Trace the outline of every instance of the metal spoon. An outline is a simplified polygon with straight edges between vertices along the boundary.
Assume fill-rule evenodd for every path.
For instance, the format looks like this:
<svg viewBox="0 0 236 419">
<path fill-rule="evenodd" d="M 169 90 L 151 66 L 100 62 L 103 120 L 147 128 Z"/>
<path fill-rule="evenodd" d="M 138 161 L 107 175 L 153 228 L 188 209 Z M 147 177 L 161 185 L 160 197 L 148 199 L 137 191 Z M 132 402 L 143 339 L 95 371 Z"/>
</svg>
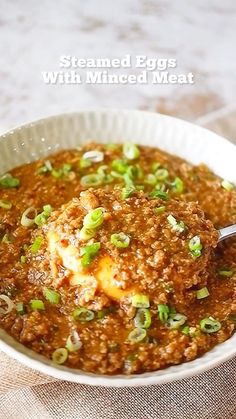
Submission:
<svg viewBox="0 0 236 419">
<path fill-rule="evenodd" d="M 219 232 L 219 239 L 218 241 L 220 242 L 228 238 L 236 235 L 236 224 L 220 229 L 218 232 Z"/>
</svg>

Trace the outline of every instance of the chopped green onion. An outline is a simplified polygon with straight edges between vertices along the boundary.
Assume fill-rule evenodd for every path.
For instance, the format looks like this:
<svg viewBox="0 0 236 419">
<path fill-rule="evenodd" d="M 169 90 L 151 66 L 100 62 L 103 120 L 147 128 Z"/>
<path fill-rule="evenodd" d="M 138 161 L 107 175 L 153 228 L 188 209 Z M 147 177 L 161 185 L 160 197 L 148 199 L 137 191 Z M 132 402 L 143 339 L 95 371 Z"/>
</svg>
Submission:
<svg viewBox="0 0 236 419">
<path fill-rule="evenodd" d="M 189 242 L 189 249 L 191 254 L 193 258 L 197 258 L 201 256 L 203 247 L 201 243 L 201 240 L 199 236 L 194 236 Z"/>
<path fill-rule="evenodd" d="M 165 192 L 159 189 L 154 191 L 153 191 L 148 195 L 152 198 L 159 198 L 163 200 L 168 200 L 169 198 L 168 194 Z"/>
<path fill-rule="evenodd" d="M 86 175 L 82 177 L 81 176 L 80 182 L 82 186 L 87 187 L 94 187 L 99 186 L 103 184 L 103 177 L 101 175 L 97 174 L 88 174 L 90 175 Z"/>
<path fill-rule="evenodd" d="M 101 244 L 98 242 L 96 242 L 81 249 L 82 259 L 81 258 L 81 263 L 83 267 L 88 267 L 91 263 L 97 254 L 100 248 Z"/>
<path fill-rule="evenodd" d="M 2 243 L 8 244 L 12 243 L 12 236 L 8 233 L 4 234 L 4 235 L 1 240 Z"/>
<path fill-rule="evenodd" d="M 79 162 L 80 168 L 82 169 L 90 167 L 92 164 L 90 160 L 86 159 L 84 159 L 82 158 Z"/>
<path fill-rule="evenodd" d="M 221 183 L 221 185 L 225 190 L 229 192 L 233 190 L 234 189 L 234 185 L 228 181 L 227 180 L 223 180 Z"/>
<path fill-rule="evenodd" d="M 96 150 L 92 150 L 94 151 L 89 151 L 83 154 L 82 158 L 83 160 L 87 160 L 91 162 L 92 163 L 96 163 L 100 162 L 104 160 L 104 153 L 100 151 Z"/>
<path fill-rule="evenodd" d="M 185 315 L 179 313 L 175 313 L 170 315 L 167 321 L 167 327 L 171 329 L 177 329 L 181 326 L 186 322 L 187 318 Z"/>
<path fill-rule="evenodd" d="M 34 222 L 39 226 L 41 226 L 46 223 L 52 212 L 52 209 L 51 205 L 48 204 L 43 206 L 43 211 L 35 217 L 35 218 Z"/>
<path fill-rule="evenodd" d="M 177 222 L 176 218 L 172 215 L 170 214 L 167 218 L 167 220 L 171 226 L 173 231 L 175 231 L 181 233 L 185 231 L 186 229 L 186 227 L 183 221 L 181 221 Z"/>
<path fill-rule="evenodd" d="M 60 300 L 60 294 L 54 290 L 53 290 L 49 288 L 45 288 L 43 291 L 43 294 L 46 300 L 53 304 L 59 304 Z"/>
<path fill-rule="evenodd" d="M 160 304 L 157 306 L 158 314 L 159 318 L 162 323 L 166 323 L 169 317 L 170 311 L 170 309 L 168 305 L 164 304 Z"/>
<path fill-rule="evenodd" d="M 61 168 L 57 169 L 52 169 L 51 173 L 53 177 L 58 179 L 59 178 L 63 178 L 61 177 L 67 176 L 72 169 L 72 165 L 68 163 L 65 163 Z"/>
<path fill-rule="evenodd" d="M 15 188 L 19 186 L 20 184 L 20 183 L 19 179 L 13 177 L 11 174 L 8 173 L 0 177 L 0 187 L 5 188 Z"/>
<path fill-rule="evenodd" d="M 27 261 L 27 257 L 24 255 L 23 254 L 20 258 L 20 260 L 21 264 L 25 264 Z"/>
<path fill-rule="evenodd" d="M 0 200 L 0 208 L 2 208 L 8 210 L 12 208 L 12 203 L 6 200 Z"/>
<path fill-rule="evenodd" d="M 178 177 L 176 177 L 172 183 L 171 185 L 172 187 L 172 191 L 177 194 L 182 194 L 184 190 L 184 184 L 182 180 Z"/>
<path fill-rule="evenodd" d="M 157 180 L 155 175 L 153 174 L 148 174 L 145 179 L 144 182 L 145 183 L 149 185 L 155 186 L 154 185 L 156 184 Z"/>
<path fill-rule="evenodd" d="M 143 341 L 146 337 L 147 333 L 145 329 L 138 328 L 134 328 L 129 334 L 128 337 L 128 341 L 132 343 L 139 343 Z"/>
<path fill-rule="evenodd" d="M 122 188 L 121 197 L 122 200 L 126 200 L 127 198 L 132 197 L 130 196 L 134 193 L 135 189 L 135 186 L 131 184 L 132 185 L 127 185 L 126 187 Z"/>
<path fill-rule="evenodd" d="M 65 363 L 68 357 L 68 352 L 66 348 L 57 348 L 52 354 L 52 361 L 57 364 L 60 365 Z"/>
<path fill-rule="evenodd" d="M 21 225 L 28 228 L 33 226 L 35 222 L 35 218 L 37 213 L 36 209 L 33 207 L 31 207 L 27 209 L 23 212 L 21 219 Z M 28 216 L 31 214 L 31 217 Z"/>
<path fill-rule="evenodd" d="M 211 317 L 207 318 L 205 318 L 200 321 L 200 327 L 202 332 L 207 333 L 213 333 L 218 332 L 221 328 L 221 323 L 213 318 Z"/>
<path fill-rule="evenodd" d="M 221 276 L 226 277 L 230 278 L 229 277 L 233 276 L 234 272 L 233 270 L 227 268 L 223 268 L 219 270 L 218 269 L 218 274 Z"/>
<path fill-rule="evenodd" d="M 128 142 L 123 145 L 123 153 L 126 158 L 130 160 L 137 159 L 140 155 L 140 151 L 138 147 L 134 144 L 130 142 Z"/>
<path fill-rule="evenodd" d="M 152 173 L 154 173 L 154 175 L 159 168 L 160 168 L 161 164 L 158 162 L 154 162 L 153 164 L 152 162 L 151 169 Z"/>
<path fill-rule="evenodd" d="M 30 302 L 30 303 L 32 310 L 45 310 L 45 306 L 43 301 L 39 299 L 32 299 Z"/>
<path fill-rule="evenodd" d="M 189 336 L 190 328 L 187 324 L 185 327 L 184 325 L 181 329 L 181 332 L 186 335 Z"/>
<path fill-rule="evenodd" d="M 14 308 L 14 304 L 10 298 L 6 295 L 5 294 L 1 294 L 0 297 L 0 316 L 3 315 L 9 314 L 13 309 Z M 6 305 L 5 309 L 2 305 L 1 303 L 2 301 L 4 305 Z"/>
<path fill-rule="evenodd" d="M 124 160 L 120 159 L 116 159 L 112 161 L 112 169 L 116 172 L 117 172 L 122 175 L 125 174 L 129 166 L 127 162 Z"/>
<path fill-rule="evenodd" d="M 169 173 L 167 169 L 158 169 L 155 174 L 157 180 L 159 181 L 163 181 L 167 179 L 169 175 Z"/>
<path fill-rule="evenodd" d="M 147 308 L 140 308 L 139 310 L 138 308 L 136 315 L 134 319 L 135 326 L 138 328 L 142 328 L 146 329 L 150 327 L 151 323 L 151 317 L 150 310 Z"/>
<path fill-rule="evenodd" d="M 119 144 L 112 143 L 109 143 L 105 144 L 105 149 L 111 151 L 115 151 L 119 148 Z"/>
<path fill-rule="evenodd" d="M 93 229 L 97 228 L 103 223 L 104 219 L 104 209 L 102 208 L 96 208 L 88 213 L 84 218 L 83 223 L 84 227 L 88 229 Z"/>
<path fill-rule="evenodd" d="M 73 330 L 69 336 L 66 342 L 66 349 L 70 352 L 75 352 L 79 350 L 82 346 L 82 342 L 81 341 L 78 333 L 76 332 L 78 331 Z"/>
<path fill-rule="evenodd" d="M 161 207 L 154 208 L 154 212 L 158 215 L 159 215 L 165 212 L 166 207 L 164 206 L 159 206 Z"/>
<path fill-rule="evenodd" d="M 131 301 L 132 306 L 138 308 L 149 308 L 150 306 L 149 297 L 147 295 L 141 294 L 136 294 L 132 296 Z"/>
<path fill-rule="evenodd" d="M 45 161 L 44 165 L 40 167 L 37 171 L 37 174 L 43 174 L 49 172 L 51 172 L 53 170 L 51 162 L 48 160 L 46 161 Z"/>
<path fill-rule="evenodd" d="M 120 233 L 116 233 L 111 235 L 111 239 L 110 240 L 113 245 L 118 248 L 127 248 L 129 246 L 130 242 L 130 237 L 124 233 L 122 232 Z"/>
<path fill-rule="evenodd" d="M 95 236 L 97 232 L 96 229 L 91 229 L 91 228 L 89 229 L 85 227 L 82 227 L 82 228 L 79 233 L 79 236 L 80 240 L 84 241 L 88 241 L 89 240 Z"/>
<path fill-rule="evenodd" d="M 43 242 L 43 237 L 39 236 L 37 236 L 34 241 L 32 245 L 31 246 L 31 251 L 33 254 L 37 253 L 40 249 Z"/>
<path fill-rule="evenodd" d="M 93 320 L 95 315 L 94 316 L 94 312 L 83 307 L 82 307 L 74 310 L 73 314 L 73 318 L 77 321 L 84 322 L 88 322 Z"/>
<path fill-rule="evenodd" d="M 210 294 L 207 287 L 203 287 L 202 289 L 198 290 L 197 289 L 196 295 L 197 299 L 203 299 L 209 296 Z"/>
<path fill-rule="evenodd" d="M 16 309 L 17 313 L 21 315 L 25 314 L 25 310 L 23 302 L 20 302 L 16 303 Z"/>
<path fill-rule="evenodd" d="M 103 178 L 103 182 L 104 184 L 108 184 L 112 182 L 113 182 L 114 179 L 112 175 L 108 173 L 106 173 L 106 172 L 108 168 L 108 166 L 104 165 L 100 166 L 97 170 L 97 174 Z"/>
</svg>

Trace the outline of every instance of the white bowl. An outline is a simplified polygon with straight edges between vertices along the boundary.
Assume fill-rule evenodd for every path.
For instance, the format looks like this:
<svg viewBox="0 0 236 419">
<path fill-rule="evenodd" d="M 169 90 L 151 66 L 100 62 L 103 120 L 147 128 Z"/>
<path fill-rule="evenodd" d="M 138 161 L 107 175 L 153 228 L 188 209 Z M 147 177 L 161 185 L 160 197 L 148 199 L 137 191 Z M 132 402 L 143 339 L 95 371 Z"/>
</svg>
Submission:
<svg viewBox="0 0 236 419">
<path fill-rule="evenodd" d="M 62 148 L 72 148 L 93 139 L 99 142 L 121 142 L 129 140 L 139 144 L 156 146 L 164 150 L 180 156 L 195 164 L 204 162 L 217 174 L 231 181 L 236 183 L 235 163 L 236 159 L 236 147 L 225 139 L 207 130 L 181 120 L 163 115 L 138 111 L 105 110 L 87 111 L 50 117 L 17 128 L 5 134 L 0 137 L 0 167 L 2 173 L 18 165 L 29 162 L 54 152 Z M 18 343 L 4 331 L 0 328 L 0 349 L 24 364 L 41 372 L 60 379 L 92 385 L 115 386 L 141 386 L 153 384 L 159 384 L 181 379 L 201 373 L 233 357 L 236 353 L 236 333 L 224 343 L 218 345 L 201 357 L 189 362 L 154 372 L 128 376 L 120 375 L 111 376 L 88 373 L 63 366 L 56 366 L 49 360 Z"/>
</svg>

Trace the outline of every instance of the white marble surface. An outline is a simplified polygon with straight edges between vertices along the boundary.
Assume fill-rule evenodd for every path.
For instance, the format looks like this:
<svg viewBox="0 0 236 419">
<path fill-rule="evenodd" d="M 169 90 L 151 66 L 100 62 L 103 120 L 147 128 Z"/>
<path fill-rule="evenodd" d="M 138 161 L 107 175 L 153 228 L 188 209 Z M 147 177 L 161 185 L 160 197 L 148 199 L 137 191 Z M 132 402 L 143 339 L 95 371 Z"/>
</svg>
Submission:
<svg viewBox="0 0 236 419">
<path fill-rule="evenodd" d="M 59 0 L 55 1 L 43 0 L 0 0 L 0 128 L 4 130 L 27 121 L 53 113 L 100 106 L 138 108 L 168 112 L 191 119 L 235 101 L 236 87 L 236 51 L 235 47 L 236 29 L 236 0 L 200 0 L 196 1 L 184 0 L 120 0 L 115 2 L 111 0 Z M 196 82 L 194 86 L 154 85 L 131 85 L 125 86 L 95 85 L 44 85 L 40 71 L 59 69 L 59 56 L 65 54 L 86 57 L 109 57 L 122 56 L 127 53 L 134 54 L 145 54 L 151 57 L 172 57 L 178 60 L 178 72 L 195 72 Z"/>
</svg>

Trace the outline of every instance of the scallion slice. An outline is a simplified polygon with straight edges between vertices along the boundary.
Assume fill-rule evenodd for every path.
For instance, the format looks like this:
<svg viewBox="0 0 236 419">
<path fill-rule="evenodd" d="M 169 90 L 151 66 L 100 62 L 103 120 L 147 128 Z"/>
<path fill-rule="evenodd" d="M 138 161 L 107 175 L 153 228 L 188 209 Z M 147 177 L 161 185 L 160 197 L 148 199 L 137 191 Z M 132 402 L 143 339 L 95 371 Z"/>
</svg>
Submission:
<svg viewBox="0 0 236 419">
<path fill-rule="evenodd" d="M 39 299 L 32 299 L 30 302 L 30 303 L 32 310 L 45 310 L 45 306 L 43 301 Z"/>
<path fill-rule="evenodd" d="M 190 328 L 187 324 L 185 327 L 184 325 L 181 329 L 181 331 L 184 335 L 189 336 L 190 330 Z"/>
<path fill-rule="evenodd" d="M 84 227 L 88 229 L 95 229 L 97 228 L 103 223 L 104 219 L 104 209 L 102 208 L 96 208 L 88 213 L 84 218 L 83 223 Z"/>
<path fill-rule="evenodd" d="M 163 169 L 161 168 L 157 170 L 155 174 L 155 176 L 158 182 L 159 181 L 163 181 L 167 179 L 169 175 L 169 174 L 168 170 L 163 168 Z"/>
<path fill-rule="evenodd" d="M 82 177 L 81 176 L 80 182 L 82 186 L 87 187 L 94 187 L 99 186 L 103 184 L 103 178 L 101 175 L 94 173 L 96 174 L 89 174 Z"/>
<path fill-rule="evenodd" d="M 123 200 L 129 199 L 127 198 L 131 197 L 135 190 L 135 186 L 131 184 L 123 188 L 122 187 L 121 198 Z"/>
<path fill-rule="evenodd" d="M 226 268 L 222 268 L 218 270 L 218 274 L 221 276 L 231 278 L 229 277 L 233 276 L 234 272 L 232 269 Z"/>
<path fill-rule="evenodd" d="M 45 288 L 43 291 L 43 294 L 46 300 L 53 304 L 59 304 L 60 300 L 60 294 L 54 290 L 49 288 Z"/>
<path fill-rule="evenodd" d="M 186 229 L 186 227 L 183 221 L 181 221 L 177 222 L 176 218 L 171 214 L 169 216 L 168 214 L 167 220 L 171 226 L 173 231 L 175 231 L 181 233 L 185 231 Z"/>
<path fill-rule="evenodd" d="M 128 341 L 132 343 L 139 343 L 143 341 L 146 337 L 147 333 L 145 329 L 139 328 L 135 328 L 129 333 L 128 337 Z"/>
<path fill-rule="evenodd" d="M 194 236 L 189 242 L 189 249 L 191 254 L 193 258 L 197 258 L 201 256 L 203 247 L 201 243 L 201 240 L 199 236 Z"/>
<path fill-rule="evenodd" d="M 150 327 L 151 325 L 151 317 L 150 310 L 147 308 L 139 308 L 134 319 L 134 321 L 136 328 L 142 328 L 146 329 Z"/>
<path fill-rule="evenodd" d="M 140 151 L 138 147 L 134 144 L 130 142 L 128 142 L 123 145 L 123 153 L 125 157 L 129 160 L 137 159 L 140 155 Z"/>
<path fill-rule="evenodd" d="M 124 174 L 125 174 L 129 166 L 127 162 L 127 161 L 120 159 L 116 159 L 112 161 L 112 169 L 119 174 L 123 175 Z M 114 176 L 112 172 L 111 172 L 113 176 Z"/>
<path fill-rule="evenodd" d="M 36 216 L 34 221 L 36 225 L 41 226 L 46 223 L 52 212 L 52 208 L 51 205 L 48 204 L 43 206 L 43 211 L 39 214 Z"/>
<path fill-rule="evenodd" d="M 158 189 L 153 191 L 148 195 L 152 198 L 159 198 L 166 201 L 169 199 L 168 193 L 161 190 L 162 189 Z"/>
<path fill-rule="evenodd" d="M 82 256 L 81 263 L 84 268 L 88 267 L 90 265 L 97 254 L 101 246 L 100 242 L 96 242 L 81 249 L 81 254 Z"/>
<path fill-rule="evenodd" d="M 9 210 L 12 208 L 12 203 L 10 201 L 2 199 L 1 201 L 0 199 L 0 208 L 4 209 Z"/>
<path fill-rule="evenodd" d="M 172 188 L 172 191 L 177 194 L 182 194 L 184 190 L 184 182 L 178 177 L 177 176 L 171 184 Z"/>
<path fill-rule="evenodd" d="M 157 308 L 159 320 L 163 323 L 166 323 L 169 317 L 170 311 L 170 309 L 168 305 L 164 304 L 158 304 Z"/>
<path fill-rule="evenodd" d="M 144 180 L 144 184 L 145 183 L 149 185 L 155 186 L 155 185 L 157 182 L 156 176 L 153 174 L 148 174 Z"/>
<path fill-rule="evenodd" d="M 84 322 L 88 322 L 93 320 L 95 316 L 93 311 L 87 309 L 83 307 L 82 307 L 75 309 L 73 312 L 73 318 L 77 321 Z"/>
<path fill-rule="evenodd" d="M 209 296 L 210 294 L 207 287 L 203 287 L 202 289 L 198 290 L 197 289 L 196 295 L 197 299 L 203 299 Z"/>
<path fill-rule="evenodd" d="M 104 159 L 104 153 L 101 151 L 96 150 L 92 150 L 92 151 L 85 152 L 82 157 L 83 160 L 87 160 L 91 162 L 91 163 L 95 163 L 102 162 Z"/>
<path fill-rule="evenodd" d="M 86 159 L 83 159 L 83 158 L 79 161 L 79 165 L 81 169 L 87 168 L 91 166 L 92 164 L 90 160 Z"/>
<path fill-rule="evenodd" d="M 234 189 L 234 185 L 228 181 L 227 180 L 223 180 L 221 183 L 221 185 L 226 191 L 230 192 Z"/>
<path fill-rule="evenodd" d="M 165 212 L 166 207 L 164 206 L 159 206 L 161 207 L 154 208 L 154 212 L 158 215 L 159 215 Z"/>
<path fill-rule="evenodd" d="M 13 309 L 14 308 L 14 304 L 10 298 L 6 295 L 5 294 L 1 294 L 0 297 L 0 316 L 3 315 L 9 314 Z"/>
<path fill-rule="evenodd" d="M 65 363 L 68 357 L 68 352 L 66 348 L 57 348 L 52 354 L 52 361 L 57 364 L 60 365 Z"/>
<path fill-rule="evenodd" d="M 200 321 L 200 328 L 202 332 L 211 334 L 212 333 L 218 332 L 221 328 L 221 323 L 213 318 L 214 317 L 208 317 L 210 318 L 205 318 Z"/>
<path fill-rule="evenodd" d="M 15 188 L 19 186 L 20 184 L 20 180 L 16 178 L 14 178 L 11 174 L 7 173 L 8 174 L 4 174 L 1 178 L 0 176 L 0 187 L 8 189 L 9 188 Z"/>
<path fill-rule="evenodd" d="M 16 309 L 17 313 L 21 315 L 25 314 L 25 309 L 24 304 L 23 302 L 19 302 L 17 303 L 16 304 Z"/>
<path fill-rule="evenodd" d="M 80 339 L 79 335 L 76 330 L 73 330 L 67 339 L 66 344 L 66 349 L 70 352 L 75 352 L 79 350 L 82 346 L 82 343 Z"/>
<path fill-rule="evenodd" d="M 96 229 L 93 229 L 89 228 L 91 229 L 84 227 L 83 226 L 79 233 L 79 236 L 80 240 L 84 241 L 88 241 L 89 240 L 95 236 L 97 232 Z"/>
<path fill-rule="evenodd" d="M 147 295 L 141 294 L 136 294 L 132 296 L 131 301 L 132 306 L 138 308 L 149 308 L 150 306 L 149 297 Z"/>
<path fill-rule="evenodd" d="M 129 246 L 130 242 L 130 236 L 122 232 L 118 233 L 115 233 L 111 235 L 111 239 L 110 240 L 113 245 L 118 248 L 127 248 Z"/>
<path fill-rule="evenodd" d="M 31 251 L 33 254 L 37 253 L 40 249 L 43 242 L 43 237 L 39 236 L 37 236 L 34 241 L 32 245 L 31 246 Z"/>
<path fill-rule="evenodd" d="M 35 222 L 35 218 L 37 214 L 37 212 L 35 208 L 34 207 L 30 207 L 24 211 L 21 218 L 21 225 L 28 228 L 33 226 Z"/>
<path fill-rule="evenodd" d="M 181 326 L 186 322 L 187 318 L 185 315 L 178 313 L 174 313 L 176 314 L 170 314 L 170 315 L 166 323 L 168 328 L 171 329 L 177 329 Z"/>
<path fill-rule="evenodd" d="M 44 165 L 40 167 L 39 168 L 36 173 L 40 175 L 43 174 L 48 173 L 46 172 L 51 172 L 53 169 L 51 162 L 48 160 L 46 161 L 45 161 Z"/>
</svg>

